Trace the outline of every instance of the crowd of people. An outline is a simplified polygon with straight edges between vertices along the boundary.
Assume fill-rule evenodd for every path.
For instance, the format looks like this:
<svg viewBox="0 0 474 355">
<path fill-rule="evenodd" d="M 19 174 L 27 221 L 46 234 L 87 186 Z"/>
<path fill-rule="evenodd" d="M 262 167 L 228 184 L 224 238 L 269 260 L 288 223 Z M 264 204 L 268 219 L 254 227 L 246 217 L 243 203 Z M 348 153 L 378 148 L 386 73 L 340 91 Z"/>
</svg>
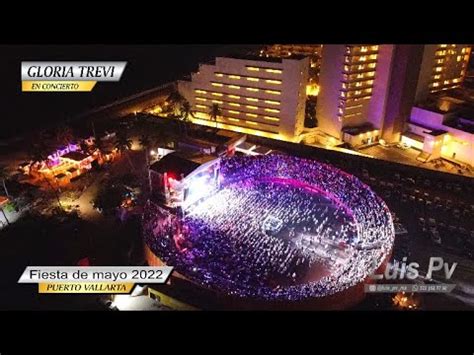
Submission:
<svg viewBox="0 0 474 355">
<path fill-rule="evenodd" d="M 190 208 L 184 217 L 178 217 L 151 202 L 144 215 L 144 229 L 147 245 L 164 261 L 186 276 L 208 287 L 227 294 L 263 299 L 296 300 L 329 295 L 346 289 L 359 283 L 369 276 L 389 255 L 393 244 L 394 230 L 390 213 L 383 201 L 359 180 L 329 165 L 295 157 L 279 155 L 269 155 L 257 157 L 243 156 L 224 159 L 221 163 L 221 190 Z M 329 272 L 313 280 L 308 275 L 316 264 L 325 266 Z M 278 229 L 270 233 L 264 226 L 269 219 L 278 225 Z"/>
</svg>

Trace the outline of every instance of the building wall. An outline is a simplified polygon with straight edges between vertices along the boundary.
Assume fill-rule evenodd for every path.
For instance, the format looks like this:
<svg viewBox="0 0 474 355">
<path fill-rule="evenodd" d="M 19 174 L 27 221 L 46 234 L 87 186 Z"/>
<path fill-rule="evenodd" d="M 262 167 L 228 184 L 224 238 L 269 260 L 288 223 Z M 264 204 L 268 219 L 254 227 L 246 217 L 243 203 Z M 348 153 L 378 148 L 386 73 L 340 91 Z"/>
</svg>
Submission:
<svg viewBox="0 0 474 355">
<path fill-rule="evenodd" d="M 459 44 L 435 44 L 431 45 L 425 45 L 422 62 L 418 79 L 418 85 L 415 100 L 417 104 L 427 98 L 429 94 L 455 88 L 460 87 L 466 74 L 471 50 L 470 46 Z"/>
<path fill-rule="evenodd" d="M 198 72 L 192 74 L 191 82 L 179 82 L 178 88 L 183 96 L 190 102 L 196 114 L 192 119 L 193 123 L 216 126 L 208 114 L 213 104 L 218 104 L 222 114 L 217 118 L 217 127 L 245 133 L 265 136 L 278 139 L 295 140 L 302 132 L 304 127 L 305 93 L 308 77 L 309 59 L 283 59 L 278 61 L 253 60 L 218 57 L 215 64 L 201 64 Z"/>
<path fill-rule="evenodd" d="M 320 79 L 320 92 L 318 96 L 317 112 L 318 126 L 325 133 L 340 139 L 342 135 L 341 130 L 345 127 L 356 127 L 369 122 L 369 107 L 376 80 L 376 72 L 379 59 L 379 45 L 323 45 Z"/>
<path fill-rule="evenodd" d="M 442 124 L 448 118 L 449 114 L 436 112 L 425 109 L 414 107 L 411 114 L 410 123 L 408 123 L 408 130 L 425 138 L 424 139 L 423 150 L 435 156 L 440 156 L 449 159 L 453 159 L 460 162 L 474 166 L 474 134 L 448 126 Z M 426 128 L 418 126 L 416 124 L 433 129 L 439 129 L 448 132 L 441 138 L 433 137 L 426 133 Z M 441 144 L 436 142 L 441 140 Z"/>
</svg>

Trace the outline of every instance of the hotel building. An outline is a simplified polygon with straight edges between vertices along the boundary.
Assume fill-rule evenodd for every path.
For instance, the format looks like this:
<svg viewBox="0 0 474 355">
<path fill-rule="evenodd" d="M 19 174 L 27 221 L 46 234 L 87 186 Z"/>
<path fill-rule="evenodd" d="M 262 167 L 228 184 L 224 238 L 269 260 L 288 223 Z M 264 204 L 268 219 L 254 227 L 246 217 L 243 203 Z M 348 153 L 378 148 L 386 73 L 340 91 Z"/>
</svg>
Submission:
<svg viewBox="0 0 474 355">
<path fill-rule="evenodd" d="M 376 81 L 381 77 L 385 77 L 387 71 L 385 67 L 380 65 L 380 58 L 382 54 L 390 58 L 392 45 L 383 49 L 378 45 L 323 45 L 321 71 L 319 80 L 320 88 L 316 110 L 319 130 L 332 137 L 334 141 L 344 141 L 354 145 L 361 145 L 363 140 L 367 142 L 378 139 L 381 123 L 377 122 L 378 116 L 372 118 L 371 109 L 371 103 L 376 85 Z M 386 91 L 386 87 L 381 87 L 382 91 Z M 384 73 L 380 73 L 380 69 L 384 69 Z M 380 51 L 389 52 L 385 54 Z"/>
<path fill-rule="evenodd" d="M 270 58 L 254 56 L 234 57 L 218 57 L 212 64 L 200 64 L 198 72 L 192 73 L 190 81 L 178 81 L 178 90 L 191 104 L 195 116 L 190 118 L 193 123 L 276 139 L 291 141 L 297 141 L 304 128 L 306 93 L 306 87 L 308 80 L 309 57 L 299 55 L 292 55 L 285 58 Z M 217 104 L 221 113 L 214 122 L 209 114 L 213 104 Z"/>
<path fill-rule="evenodd" d="M 436 45 L 425 45 L 423 51 L 421 64 L 419 72 L 415 101 L 417 103 L 421 102 L 426 99 L 431 94 L 457 88 L 460 87 L 466 75 L 470 56 L 471 47 L 467 45 L 451 44 L 438 44 Z"/>
</svg>

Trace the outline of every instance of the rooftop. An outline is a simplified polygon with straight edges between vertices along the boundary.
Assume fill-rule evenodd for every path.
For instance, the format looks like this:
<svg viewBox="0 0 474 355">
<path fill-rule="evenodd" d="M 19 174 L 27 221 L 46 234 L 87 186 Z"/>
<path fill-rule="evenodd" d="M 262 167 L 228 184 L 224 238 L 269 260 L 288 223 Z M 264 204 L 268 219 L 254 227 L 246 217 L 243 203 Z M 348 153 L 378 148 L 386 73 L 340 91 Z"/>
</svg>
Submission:
<svg viewBox="0 0 474 355">
<path fill-rule="evenodd" d="M 188 175 L 202 165 L 213 160 L 219 159 L 214 156 L 196 152 L 182 151 L 171 153 L 165 156 L 161 159 L 150 166 L 150 169 L 156 172 L 161 174 L 165 173 L 172 173 L 177 177 L 184 176 L 184 177 Z"/>
<path fill-rule="evenodd" d="M 270 57 L 255 55 L 250 54 L 247 54 L 243 55 L 232 55 L 225 58 L 241 59 L 244 60 L 259 61 L 273 63 L 282 63 L 284 59 L 285 60 L 301 60 L 307 57 L 307 55 L 293 54 L 289 56 L 281 58 L 277 57 Z"/>
</svg>

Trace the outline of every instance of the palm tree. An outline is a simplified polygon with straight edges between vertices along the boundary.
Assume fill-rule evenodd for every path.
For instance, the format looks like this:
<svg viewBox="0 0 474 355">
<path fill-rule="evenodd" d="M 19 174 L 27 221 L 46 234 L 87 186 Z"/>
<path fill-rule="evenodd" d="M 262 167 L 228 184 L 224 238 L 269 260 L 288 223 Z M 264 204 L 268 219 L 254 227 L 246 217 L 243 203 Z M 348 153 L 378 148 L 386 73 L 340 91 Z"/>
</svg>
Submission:
<svg viewBox="0 0 474 355">
<path fill-rule="evenodd" d="M 7 197 L 10 197 L 6 186 L 5 181 L 8 177 L 8 174 L 5 166 L 0 166 L 0 179 L 2 180 L 3 188 Z"/>
<path fill-rule="evenodd" d="M 74 137 L 72 129 L 68 126 L 66 125 L 62 125 L 58 127 L 57 128 L 55 132 L 55 138 L 56 142 L 60 145 L 68 145 L 73 141 Z"/>
<path fill-rule="evenodd" d="M 208 114 L 209 114 L 210 119 L 215 122 L 215 127 L 217 131 L 217 119 L 222 113 L 220 108 L 218 104 L 216 103 L 214 103 L 211 107 L 211 108 Z"/>
<path fill-rule="evenodd" d="M 43 141 L 38 141 L 30 147 L 30 156 L 33 164 L 37 163 L 41 163 L 47 160 L 47 147 Z M 43 179 L 50 187 L 53 192 L 58 203 L 59 209 L 63 210 L 62 203 L 61 205 L 59 194 L 57 190 L 53 185 L 50 180 L 43 175 Z M 50 171 L 51 175 L 53 175 L 49 165 L 46 164 L 47 169 Z"/>
<path fill-rule="evenodd" d="M 117 139 L 115 143 L 115 146 L 121 153 L 125 151 L 127 159 L 133 171 L 135 169 L 131 161 L 130 157 L 128 153 L 132 146 L 132 141 L 127 135 L 124 131 L 117 136 Z"/>
<path fill-rule="evenodd" d="M 139 139 L 140 145 L 144 148 L 145 152 L 146 167 L 147 171 L 148 181 L 149 191 L 151 191 L 151 182 L 149 164 L 149 148 L 150 148 L 152 144 L 152 140 L 150 136 L 145 133 L 144 132 Z"/>
<path fill-rule="evenodd" d="M 192 111 L 190 103 L 185 99 L 184 98 L 181 104 L 181 121 L 183 122 L 184 126 L 184 132 L 186 137 L 187 135 L 187 125 L 189 121 L 189 116 L 190 116 L 194 118 L 194 111 Z"/>
</svg>

